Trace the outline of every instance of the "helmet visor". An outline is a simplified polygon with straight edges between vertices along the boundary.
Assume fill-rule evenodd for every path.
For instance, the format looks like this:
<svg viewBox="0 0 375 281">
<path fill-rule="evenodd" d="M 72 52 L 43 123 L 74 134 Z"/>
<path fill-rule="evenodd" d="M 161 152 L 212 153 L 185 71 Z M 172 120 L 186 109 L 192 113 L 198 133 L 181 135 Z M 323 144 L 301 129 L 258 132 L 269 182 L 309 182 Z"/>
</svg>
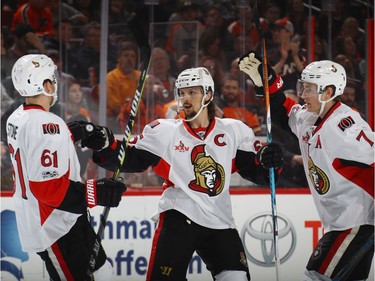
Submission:
<svg viewBox="0 0 375 281">
<path fill-rule="evenodd" d="M 318 94 L 317 90 L 318 88 L 319 87 L 315 84 L 307 82 L 302 81 L 304 80 L 299 79 L 297 82 L 296 87 L 297 96 L 300 97 L 304 96 L 305 97 L 310 97 Z"/>
</svg>

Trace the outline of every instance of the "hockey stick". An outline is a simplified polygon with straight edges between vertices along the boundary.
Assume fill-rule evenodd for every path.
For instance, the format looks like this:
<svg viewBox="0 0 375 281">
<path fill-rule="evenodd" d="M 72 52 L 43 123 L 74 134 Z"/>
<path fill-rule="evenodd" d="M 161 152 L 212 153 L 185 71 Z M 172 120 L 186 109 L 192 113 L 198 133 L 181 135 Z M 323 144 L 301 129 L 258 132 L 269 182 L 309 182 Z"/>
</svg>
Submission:
<svg viewBox="0 0 375 281">
<path fill-rule="evenodd" d="M 268 71 L 267 62 L 266 45 L 265 38 L 260 21 L 257 6 L 257 0 L 255 3 L 253 10 L 253 16 L 254 20 L 259 36 L 261 43 L 261 47 L 263 71 L 263 83 L 265 95 L 266 111 L 267 142 L 268 144 L 272 143 L 271 124 L 270 99 L 268 79 Z M 275 171 L 272 166 L 269 170 L 269 174 L 271 194 L 272 219 L 273 225 L 273 233 L 274 243 L 273 243 L 275 259 L 276 275 L 276 280 L 279 281 L 279 272 L 280 262 L 279 258 L 278 235 L 278 228 L 277 215 L 276 202 L 275 179 Z"/>
<path fill-rule="evenodd" d="M 113 180 L 118 180 L 118 178 L 125 160 L 127 146 L 130 139 L 135 120 L 137 114 L 145 83 L 146 78 L 151 62 L 151 49 L 148 43 L 148 41 L 144 33 L 138 31 L 140 25 L 135 15 L 133 15 L 128 24 L 133 33 L 138 45 L 140 46 L 140 55 L 142 63 L 140 77 L 139 76 L 136 92 L 132 104 L 128 120 L 123 139 L 120 145 L 117 167 L 113 175 Z M 100 222 L 95 242 L 93 248 L 93 252 L 90 257 L 87 274 L 88 280 L 93 280 L 92 272 L 94 272 L 96 261 L 100 248 L 100 244 L 104 231 L 105 226 L 109 215 L 110 207 L 105 207 L 101 216 Z"/>
<path fill-rule="evenodd" d="M 374 232 L 358 251 L 351 259 L 349 263 L 340 270 L 332 280 L 333 281 L 346 281 L 350 274 L 362 259 L 372 248 L 374 244 Z"/>
</svg>

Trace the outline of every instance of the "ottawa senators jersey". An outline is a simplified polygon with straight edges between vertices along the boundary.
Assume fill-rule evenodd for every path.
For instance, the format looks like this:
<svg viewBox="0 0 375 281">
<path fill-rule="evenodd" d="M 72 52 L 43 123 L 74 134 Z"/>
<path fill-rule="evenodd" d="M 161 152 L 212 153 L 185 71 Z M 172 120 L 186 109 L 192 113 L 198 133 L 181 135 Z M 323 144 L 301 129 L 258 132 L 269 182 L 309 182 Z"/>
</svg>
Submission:
<svg viewBox="0 0 375 281">
<path fill-rule="evenodd" d="M 159 202 L 158 213 L 173 209 L 177 210 L 185 215 L 195 222 L 203 226 L 215 229 L 236 228 L 232 214 L 229 187 L 231 174 L 237 171 L 241 174 L 242 170 L 248 169 L 252 173 L 263 176 L 263 170 L 258 174 L 259 167 L 255 162 L 255 154 L 260 144 L 249 127 L 237 120 L 229 119 L 214 119 L 204 133 L 196 132 L 183 120 L 162 119 L 156 120 L 145 127 L 141 135 L 137 136 L 130 140 L 129 145 L 134 149 L 129 149 L 126 156 L 131 158 L 135 148 L 137 150 L 147 151 L 160 159 L 153 167 L 155 172 L 165 179 L 163 194 Z M 131 165 L 127 161 L 124 169 L 129 171 Z M 251 179 L 256 182 L 255 176 Z"/>
<path fill-rule="evenodd" d="M 343 230 L 366 224 L 374 225 L 374 133 L 366 122 L 361 118 L 359 114 L 338 101 L 330 110 L 322 120 L 306 110 L 304 106 L 294 105 L 291 109 L 289 115 L 289 125 L 294 134 L 298 137 L 301 150 L 304 161 L 304 167 L 309 186 L 326 233 L 333 230 Z"/>
<path fill-rule="evenodd" d="M 68 232 L 81 214 L 65 211 L 63 207 L 66 203 L 66 197 L 71 181 L 80 181 L 79 168 L 79 163 L 69 129 L 61 118 L 45 110 L 39 105 L 21 105 L 9 117 L 6 125 L 7 137 L 15 179 L 15 192 L 13 196 L 17 223 L 22 249 L 31 252 L 40 252 L 51 246 L 57 240 Z"/>
</svg>

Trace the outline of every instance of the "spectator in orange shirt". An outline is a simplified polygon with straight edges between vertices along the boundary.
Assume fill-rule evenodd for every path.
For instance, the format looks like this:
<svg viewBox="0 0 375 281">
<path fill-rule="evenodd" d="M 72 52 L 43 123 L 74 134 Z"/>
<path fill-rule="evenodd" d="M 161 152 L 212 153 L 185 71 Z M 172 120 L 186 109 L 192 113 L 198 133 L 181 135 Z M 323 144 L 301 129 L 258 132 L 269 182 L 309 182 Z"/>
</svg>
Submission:
<svg viewBox="0 0 375 281">
<path fill-rule="evenodd" d="M 232 118 L 240 120 L 248 126 L 253 129 L 255 135 L 259 135 L 260 131 L 260 127 L 257 114 L 250 111 L 245 107 L 241 107 L 238 102 L 240 91 L 240 83 L 239 78 L 231 74 L 225 74 L 223 82 L 221 89 L 221 100 L 219 103 L 224 115 L 224 118 Z"/>
<path fill-rule="evenodd" d="M 46 0 L 29 0 L 28 2 L 20 6 L 15 13 L 12 20 L 11 28 L 12 32 L 16 26 L 21 23 L 26 23 L 30 25 L 40 37 L 45 35 L 52 36 L 54 32 L 53 27 L 53 16 L 50 10 L 46 6 Z"/>
<path fill-rule="evenodd" d="M 162 82 L 156 76 L 149 74 L 146 78 L 142 96 L 139 106 L 138 112 L 134 123 L 133 132 L 134 134 L 141 133 L 143 127 L 152 121 L 161 118 L 165 118 L 165 113 L 166 109 L 165 106 L 171 99 L 169 98 L 168 91 L 164 86 Z M 133 98 L 127 98 L 123 104 L 122 103 L 121 111 L 119 115 L 119 119 L 122 131 L 124 131 L 127 124 L 129 115 L 132 107 Z"/>
<path fill-rule="evenodd" d="M 119 46 L 117 56 L 117 66 L 107 74 L 107 123 L 116 133 L 120 131 L 118 119 L 122 104 L 128 99 L 132 99 L 135 94 L 140 74 L 140 72 L 137 68 L 138 54 L 138 48 L 136 44 L 130 41 L 124 41 Z"/>
</svg>

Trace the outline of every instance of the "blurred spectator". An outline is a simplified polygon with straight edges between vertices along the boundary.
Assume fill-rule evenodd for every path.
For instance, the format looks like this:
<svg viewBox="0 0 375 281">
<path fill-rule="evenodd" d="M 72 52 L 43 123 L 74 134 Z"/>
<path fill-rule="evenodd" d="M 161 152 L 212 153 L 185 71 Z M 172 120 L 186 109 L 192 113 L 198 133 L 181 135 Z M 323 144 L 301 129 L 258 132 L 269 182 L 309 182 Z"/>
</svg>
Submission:
<svg viewBox="0 0 375 281">
<path fill-rule="evenodd" d="M 74 45 L 72 45 L 72 23 L 68 20 L 63 20 L 61 21 L 56 21 L 54 24 L 54 31 L 55 31 L 54 35 L 44 39 L 43 44 L 46 49 L 51 49 L 55 50 L 59 52 L 61 57 L 61 61 L 63 62 L 62 71 L 69 73 L 75 73 L 77 68 L 76 59 L 76 50 Z"/>
<path fill-rule="evenodd" d="M 74 25 L 83 25 L 87 23 L 88 23 L 88 18 L 82 13 L 64 1 L 58 0 L 50 0 L 46 1 L 46 7 L 48 7 L 52 13 L 54 21 L 54 23 L 61 21 L 68 21 L 72 23 Z"/>
<path fill-rule="evenodd" d="M 245 7 L 236 7 L 236 18 L 233 22 L 229 24 L 228 29 L 232 36 L 236 38 L 237 40 L 236 52 L 235 56 L 243 55 L 244 51 L 255 50 L 259 42 L 259 36 L 253 19 L 252 10 L 250 6 Z M 244 48 L 249 47 L 249 50 Z M 242 52 L 242 54 L 239 53 Z"/>
<path fill-rule="evenodd" d="M 150 73 L 160 80 L 167 91 L 168 101 L 174 100 L 174 86 L 176 78 L 171 73 L 170 59 L 169 55 L 166 50 L 160 47 L 155 47 L 152 51 L 152 56 L 150 68 L 149 73 Z"/>
<path fill-rule="evenodd" d="M 64 115 L 63 117 L 67 124 L 68 123 L 74 121 L 84 121 L 88 122 L 92 121 L 89 111 L 86 107 L 86 103 L 83 91 L 80 84 L 76 81 L 71 81 L 67 86 L 67 93 L 65 94 L 67 98 L 65 103 L 63 107 L 64 109 Z M 92 155 L 92 151 L 88 149 L 83 149 L 76 144 L 76 149 L 78 158 L 80 163 L 80 174 L 83 179 L 87 179 L 86 173 L 86 169 L 89 161 Z"/>
<path fill-rule="evenodd" d="M 14 101 L 14 99 L 8 95 L 6 88 L 4 87 L 2 83 L 1 84 L 1 114 L 5 112 L 12 104 Z"/>
<path fill-rule="evenodd" d="M 27 24 L 19 23 L 13 30 L 13 43 L 7 52 L 5 56 L 2 55 L 1 62 L 2 74 L 4 74 L 4 77 L 11 75 L 11 71 L 14 64 L 19 58 L 26 54 L 31 53 L 45 53 L 45 48 L 40 39 L 31 26 Z M 8 91 L 9 95 L 11 93 Z"/>
<path fill-rule="evenodd" d="M 165 117 L 165 105 L 174 99 L 169 98 L 167 94 L 167 89 L 163 85 L 163 84 L 155 75 L 149 74 L 146 78 L 142 96 L 139 106 L 139 109 L 134 123 L 133 132 L 135 134 L 141 133 L 142 130 L 145 125 L 156 119 L 163 118 Z M 119 119 L 121 126 L 121 130 L 124 131 L 128 122 L 129 115 L 131 111 L 133 100 L 133 98 L 127 98 L 122 105 L 120 114 Z"/>
<path fill-rule="evenodd" d="M 242 56 L 248 52 L 252 50 L 256 50 L 257 49 L 259 45 L 259 41 L 253 41 L 253 39 L 249 36 L 245 34 L 241 34 L 237 36 L 234 41 L 234 50 L 232 60 L 236 58 L 238 58 Z"/>
<path fill-rule="evenodd" d="M 87 108 L 87 103 L 85 100 L 85 96 L 80 84 L 77 81 L 73 80 L 67 83 L 66 101 L 64 104 L 64 119 L 67 123 L 78 120 L 85 119 L 85 121 L 92 122 L 91 117 L 89 112 Z"/>
<path fill-rule="evenodd" d="M 210 73 L 214 81 L 215 85 L 215 89 L 214 93 L 215 97 L 220 95 L 220 88 L 223 82 L 224 71 L 221 62 L 213 57 L 208 55 L 207 55 L 200 58 L 198 65 L 199 66 L 205 67 Z"/>
<path fill-rule="evenodd" d="M 87 87 L 91 87 L 95 86 L 98 82 L 99 73 L 100 67 L 100 37 L 101 33 L 100 30 L 100 26 L 97 22 L 93 22 L 86 25 L 84 29 L 84 39 L 81 45 L 76 52 L 76 57 L 77 67 L 73 73 L 72 73 L 75 78 L 78 79 L 81 85 Z M 108 58 L 107 62 L 108 70 L 112 70 L 116 64 L 116 55 L 115 46 L 108 44 Z"/>
<path fill-rule="evenodd" d="M 198 21 L 198 6 L 193 1 L 187 0 L 182 0 L 178 9 L 179 21 L 171 26 L 168 36 L 166 48 L 170 55 L 176 68 L 175 71 L 178 73 L 185 69 L 196 65 L 198 60 L 197 52 L 198 48 L 198 41 L 202 32 L 204 29 L 204 25 Z M 172 23 L 176 20 L 172 18 L 170 21 Z"/>
<path fill-rule="evenodd" d="M 276 20 L 280 19 L 282 14 L 281 7 L 279 3 L 280 2 L 271 1 L 267 1 L 265 7 L 264 5 L 264 9 L 260 10 L 263 11 L 261 15 L 260 21 L 266 37 L 268 38 L 270 37 L 272 32 L 271 30 L 272 26 L 276 21 Z"/>
<path fill-rule="evenodd" d="M 221 89 L 221 100 L 218 104 L 222 110 L 225 118 L 233 118 L 239 120 L 243 122 L 248 126 L 253 129 L 255 135 L 259 135 L 260 131 L 260 127 L 257 114 L 250 111 L 246 108 L 239 105 L 238 101 L 240 93 L 240 83 L 239 78 L 230 74 L 226 74 L 224 77 L 223 82 Z"/>
<path fill-rule="evenodd" d="M 238 99 L 239 106 L 246 107 L 249 111 L 258 113 L 258 120 L 263 118 L 262 114 L 264 113 L 265 108 L 264 104 L 265 104 L 264 98 L 256 98 L 255 95 L 253 82 L 249 78 L 244 72 L 240 71 L 238 63 L 238 58 L 232 59 L 231 67 L 229 73 L 233 75 L 239 79 L 240 83 L 240 93 Z"/>
<path fill-rule="evenodd" d="M 356 97 L 356 95 L 358 91 L 358 84 L 352 81 L 348 81 L 344 89 L 343 94 L 339 96 L 341 102 L 347 105 L 353 109 L 361 114 L 362 118 L 367 119 L 364 114 L 364 113 L 357 102 Z"/>
<path fill-rule="evenodd" d="M 0 140 L 0 147 L 1 159 L 0 166 L 1 172 L 0 170 L 1 180 L 0 185 L 1 187 L 1 191 L 12 191 L 14 190 L 13 186 L 13 182 L 12 169 L 9 151 L 7 144 L 6 137 L 6 135 L 4 140 Z M 3 135 L 2 138 L 3 139 Z"/>
<path fill-rule="evenodd" d="M 127 1 L 119 0 L 111 0 L 109 1 L 108 24 L 108 32 L 110 40 L 112 43 L 116 44 L 122 41 L 134 40 L 132 32 L 128 26 L 127 21 L 132 15 L 126 10 Z"/>
<path fill-rule="evenodd" d="M 294 28 L 294 36 L 298 36 L 300 37 L 306 34 L 306 32 L 304 29 L 308 15 L 305 11 L 303 4 L 303 0 L 288 0 L 286 9 L 287 13 L 286 16 L 291 23 L 293 24 Z"/>
<path fill-rule="evenodd" d="M 214 5 L 210 5 L 204 8 L 203 13 L 201 19 L 206 29 L 212 30 L 216 30 L 219 35 L 221 44 L 221 48 L 228 58 L 234 57 L 233 53 L 234 51 L 233 47 L 234 43 L 234 38 L 229 31 L 225 20 L 223 16 L 223 7 L 218 4 Z"/>
<path fill-rule="evenodd" d="M 221 38 L 218 31 L 215 29 L 209 28 L 205 28 L 205 30 L 204 30 L 199 38 L 199 50 L 198 55 L 199 61 L 202 57 L 206 56 L 210 56 L 221 63 L 224 71 L 228 70 L 230 62 L 228 60 L 227 54 L 225 53 L 221 47 L 222 43 Z"/>
<path fill-rule="evenodd" d="M 59 75 L 58 92 L 58 99 L 57 104 L 63 103 L 67 103 L 67 99 L 68 87 L 75 79 L 73 76 L 63 71 L 63 62 L 61 59 L 60 52 L 56 50 L 52 49 L 47 49 L 46 51 L 46 55 L 50 57 L 53 61 L 57 67 L 57 71 Z M 64 119 L 64 115 L 63 108 L 61 108 L 62 111 L 58 113 L 56 112 L 56 108 L 54 105 L 51 109 L 51 111 L 55 113 Z"/>
<path fill-rule="evenodd" d="M 53 16 L 51 12 L 47 6 L 47 0 L 28 0 L 28 3 L 23 4 L 18 8 L 13 16 L 11 27 L 12 32 L 15 29 L 17 25 L 22 23 L 30 25 L 35 31 L 39 36 L 52 36 L 54 31 L 53 28 Z"/>
<path fill-rule="evenodd" d="M 84 15 L 87 19 L 87 23 L 94 22 L 100 22 L 101 17 L 100 14 L 100 1 L 94 0 L 73 0 L 72 5 L 74 8 Z"/>
<path fill-rule="evenodd" d="M 339 36 L 335 39 L 334 46 L 334 50 L 333 54 L 335 58 L 338 55 L 345 55 L 348 60 L 350 60 L 353 66 L 353 71 L 354 77 L 350 77 L 358 80 L 363 81 L 363 78 L 361 73 L 360 68 L 361 61 L 364 61 L 364 58 L 363 58 L 359 55 L 356 43 L 353 40 L 351 36 L 348 35 L 344 36 Z"/>
<path fill-rule="evenodd" d="M 111 129 L 117 133 L 120 129 L 118 119 L 122 105 L 127 99 L 132 100 L 135 94 L 140 73 L 137 69 L 138 55 L 138 46 L 134 43 L 129 41 L 119 44 L 117 56 L 117 66 L 112 71 L 108 72 L 107 77 L 107 122 Z"/>
<path fill-rule="evenodd" d="M 306 65 L 306 51 L 300 48 L 300 42 L 291 40 L 295 31 L 293 25 L 287 18 L 283 18 L 276 21 L 272 28 L 273 40 L 275 47 L 272 51 L 267 51 L 268 57 L 268 62 L 274 67 L 275 72 L 281 76 L 284 82 L 284 90 L 294 89 L 301 72 Z"/>
</svg>

